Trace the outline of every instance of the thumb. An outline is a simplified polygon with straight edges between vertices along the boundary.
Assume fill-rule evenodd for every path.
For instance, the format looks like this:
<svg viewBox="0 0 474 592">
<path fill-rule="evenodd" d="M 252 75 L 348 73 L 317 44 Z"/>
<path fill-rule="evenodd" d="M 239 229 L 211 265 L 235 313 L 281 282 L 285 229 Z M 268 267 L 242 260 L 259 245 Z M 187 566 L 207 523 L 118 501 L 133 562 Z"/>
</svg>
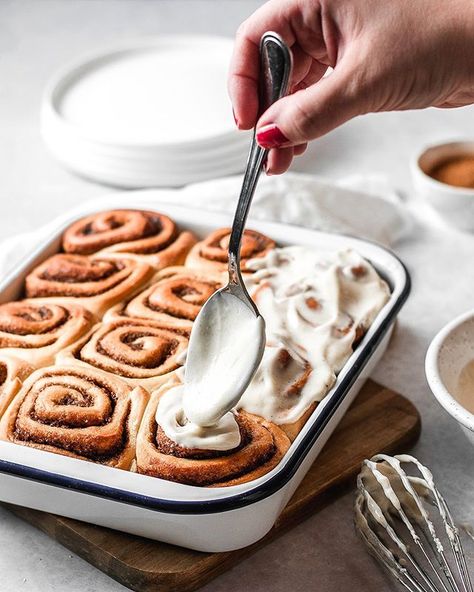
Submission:
<svg viewBox="0 0 474 592">
<path fill-rule="evenodd" d="M 323 135 L 355 116 L 366 112 L 366 95 L 354 81 L 356 77 L 348 72 L 341 68 L 313 85 L 281 99 L 275 103 L 262 115 L 257 123 L 256 140 L 262 147 L 270 149 L 300 145 Z"/>
</svg>

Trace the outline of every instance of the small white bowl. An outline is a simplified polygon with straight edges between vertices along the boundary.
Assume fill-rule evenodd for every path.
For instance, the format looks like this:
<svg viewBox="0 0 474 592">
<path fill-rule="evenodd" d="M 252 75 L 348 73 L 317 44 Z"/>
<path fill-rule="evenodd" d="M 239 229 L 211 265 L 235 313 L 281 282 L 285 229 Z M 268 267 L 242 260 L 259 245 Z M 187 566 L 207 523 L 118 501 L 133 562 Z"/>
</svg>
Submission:
<svg viewBox="0 0 474 592">
<path fill-rule="evenodd" d="M 416 193 L 432 206 L 442 217 L 446 221 L 457 228 L 470 231 L 474 230 L 474 189 L 458 187 L 453 186 L 437 181 L 428 174 L 438 164 L 451 158 L 468 154 L 474 155 L 474 141 L 456 141 L 447 143 L 434 145 L 425 148 L 415 156 L 411 163 L 411 170 Z"/>
<path fill-rule="evenodd" d="M 452 417 L 457 420 L 465 432 L 470 441 L 474 446 L 474 414 L 464 407 L 458 399 L 458 384 L 460 373 L 467 363 L 474 359 L 474 309 L 456 318 L 445 326 L 436 336 L 431 343 L 426 356 L 425 367 L 426 376 L 430 387 L 437 400 Z"/>
</svg>

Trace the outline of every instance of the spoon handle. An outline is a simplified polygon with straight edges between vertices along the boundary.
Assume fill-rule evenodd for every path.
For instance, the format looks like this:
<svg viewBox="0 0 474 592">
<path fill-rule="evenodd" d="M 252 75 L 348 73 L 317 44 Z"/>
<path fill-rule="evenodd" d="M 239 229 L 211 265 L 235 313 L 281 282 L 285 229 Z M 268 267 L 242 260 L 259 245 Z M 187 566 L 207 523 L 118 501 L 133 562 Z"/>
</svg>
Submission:
<svg viewBox="0 0 474 592">
<path fill-rule="evenodd" d="M 291 52 L 280 36 L 273 32 L 266 32 L 262 37 L 260 43 L 260 113 L 264 112 L 269 106 L 287 94 L 291 74 L 292 64 Z M 229 244 L 229 256 L 228 260 L 229 284 L 241 284 L 240 263 L 240 248 L 243 233 L 250 206 L 261 171 L 268 151 L 256 143 L 255 128 L 249 153 L 242 186 L 234 218 Z"/>
</svg>

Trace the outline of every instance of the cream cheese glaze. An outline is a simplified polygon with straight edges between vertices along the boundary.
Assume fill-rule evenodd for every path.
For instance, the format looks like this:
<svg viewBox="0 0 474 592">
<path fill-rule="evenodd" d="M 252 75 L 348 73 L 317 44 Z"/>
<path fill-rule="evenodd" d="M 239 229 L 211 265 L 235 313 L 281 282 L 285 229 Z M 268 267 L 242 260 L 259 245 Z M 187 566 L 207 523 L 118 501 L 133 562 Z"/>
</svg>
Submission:
<svg viewBox="0 0 474 592">
<path fill-rule="evenodd" d="M 310 406 L 324 397 L 336 381 L 336 376 L 352 353 L 354 344 L 361 330 L 366 330 L 389 299 L 389 288 L 370 264 L 354 251 L 323 252 L 300 246 L 275 249 L 262 258 L 251 260 L 247 266 L 255 272 L 244 280 L 266 323 L 267 345 L 259 368 L 237 406 L 279 424 L 291 423 L 299 419 Z M 216 410 L 224 410 L 214 416 L 213 425 L 200 426 L 186 418 L 183 408 L 184 387 L 178 386 L 164 395 L 157 408 L 157 421 L 170 439 L 185 447 L 225 450 L 236 447 L 241 439 L 233 413 L 227 411 L 213 389 Z M 241 350 L 245 335 L 235 338 L 235 347 Z M 222 386 L 229 383 L 228 377 L 223 375 Z M 204 373 L 201 382 L 205 382 Z"/>
<path fill-rule="evenodd" d="M 366 330 L 389 299 L 389 288 L 369 263 L 353 250 L 334 252 L 320 252 L 305 247 L 296 246 L 272 250 L 265 257 L 250 261 L 247 266 L 255 272 L 245 282 L 266 323 L 267 347 L 260 367 L 240 401 L 239 407 L 279 424 L 291 423 L 297 420 L 311 404 L 321 400 L 333 385 L 337 375 L 353 352 L 353 345 L 361 330 Z M 292 392 L 291 397 L 283 396 L 288 387 L 304 374 L 308 365 L 313 369 L 299 392 Z M 278 364 L 282 350 L 287 350 L 293 359 L 293 364 Z"/>
<path fill-rule="evenodd" d="M 161 398 L 157 407 L 156 420 L 168 437 L 178 445 L 189 448 L 216 450 L 230 450 L 240 445 L 240 431 L 233 412 L 226 412 L 213 426 L 202 427 L 188 420 L 184 413 L 183 405 L 184 385 L 178 385 L 166 392 Z"/>
</svg>

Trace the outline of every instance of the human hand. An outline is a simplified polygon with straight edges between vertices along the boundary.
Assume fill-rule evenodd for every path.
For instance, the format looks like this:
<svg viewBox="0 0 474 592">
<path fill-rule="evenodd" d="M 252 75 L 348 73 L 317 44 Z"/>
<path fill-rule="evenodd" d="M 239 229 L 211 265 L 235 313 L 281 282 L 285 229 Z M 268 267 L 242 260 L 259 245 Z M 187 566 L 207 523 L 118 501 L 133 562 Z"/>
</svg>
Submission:
<svg viewBox="0 0 474 592">
<path fill-rule="evenodd" d="M 241 25 L 237 33 L 228 84 L 237 124 L 240 129 L 257 128 L 257 142 L 270 150 L 267 162 L 267 174 L 279 174 L 288 169 L 294 156 L 304 152 L 307 142 L 321 136 L 355 116 L 370 112 L 424 108 L 429 106 L 444 107 L 463 106 L 474 102 L 474 2 L 467 0 L 270 0 Z M 293 51 L 294 67 L 290 95 L 273 104 L 264 114 L 258 116 L 259 41 L 263 33 L 270 30 L 278 32 Z M 329 65 L 335 69 L 329 76 L 322 78 Z"/>
</svg>

